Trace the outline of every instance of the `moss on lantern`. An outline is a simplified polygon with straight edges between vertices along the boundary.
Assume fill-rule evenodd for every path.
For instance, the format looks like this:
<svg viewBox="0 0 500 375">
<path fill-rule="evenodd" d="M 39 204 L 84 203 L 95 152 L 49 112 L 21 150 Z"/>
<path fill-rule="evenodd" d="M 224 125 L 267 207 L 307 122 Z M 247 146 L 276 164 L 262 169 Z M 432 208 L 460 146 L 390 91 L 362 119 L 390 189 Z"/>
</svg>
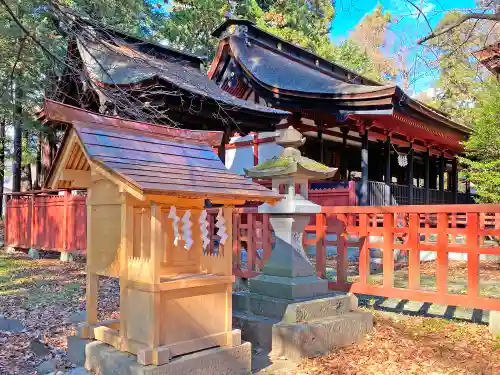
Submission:
<svg viewBox="0 0 500 375">
<path fill-rule="evenodd" d="M 256 171 L 257 170 L 262 170 L 275 168 L 282 167 L 287 167 L 293 162 L 292 158 L 288 157 L 274 157 L 268 160 L 267 160 L 262 163 L 255 166 Z"/>
<path fill-rule="evenodd" d="M 309 161 L 299 162 L 301 163 L 299 164 L 308 169 L 315 170 L 323 171 L 328 170 L 331 168 L 323 164 L 310 159 L 307 160 Z"/>
<path fill-rule="evenodd" d="M 282 168 L 290 166 L 293 163 L 297 163 L 305 168 L 315 171 L 325 171 L 330 170 L 330 167 L 318 162 L 308 158 L 300 156 L 299 158 L 288 156 L 281 156 L 279 157 L 274 157 L 254 167 L 255 171 L 256 170 L 262 171 L 267 169 Z"/>
</svg>

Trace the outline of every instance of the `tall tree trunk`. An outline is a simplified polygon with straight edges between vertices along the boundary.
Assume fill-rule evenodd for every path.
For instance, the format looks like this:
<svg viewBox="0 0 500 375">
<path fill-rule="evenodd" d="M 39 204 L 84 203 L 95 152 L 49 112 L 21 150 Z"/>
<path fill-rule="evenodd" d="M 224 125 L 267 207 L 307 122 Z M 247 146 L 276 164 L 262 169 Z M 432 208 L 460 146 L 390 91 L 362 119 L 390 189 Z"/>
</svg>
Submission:
<svg viewBox="0 0 500 375">
<path fill-rule="evenodd" d="M 41 189 L 41 186 L 43 182 L 42 179 L 42 149 L 43 133 L 41 130 L 38 134 L 37 145 L 36 166 L 36 171 L 35 182 L 33 187 L 36 191 L 37 190 Z"/>
<path fill-rule="evenodd" d="M 21 105 L 22 92 L 18 84 L 16 84 L 15 87 L 14 120 L 13 153 L 12 172 L 13 176 L 12 189 L 13 192 L 21 192 L 21 174 L 22 152 L 22 103 Z"/>
<path fill-rule="evenodd" d="M 5 152 L 6 134 L 5 130 L 6 122 L 5 118 L 0 119 L 0 198 L 0 216 L 3 216 L 3 205 L 4 199 L 3 201 L 4 186 L 5 164 Z"/>
<path fill-rule="evenodd" d="M 33 190 L 32 178 L 31 169 L 31 164 L 28 160 L 23 167 L 21 175 L 22 189 L 24 191 L 29 191 Z M 30 146 L 29 133 L 28 129 L 23 132 L 23 141 L 26 152 L 29 152 Z"/>
</svg>

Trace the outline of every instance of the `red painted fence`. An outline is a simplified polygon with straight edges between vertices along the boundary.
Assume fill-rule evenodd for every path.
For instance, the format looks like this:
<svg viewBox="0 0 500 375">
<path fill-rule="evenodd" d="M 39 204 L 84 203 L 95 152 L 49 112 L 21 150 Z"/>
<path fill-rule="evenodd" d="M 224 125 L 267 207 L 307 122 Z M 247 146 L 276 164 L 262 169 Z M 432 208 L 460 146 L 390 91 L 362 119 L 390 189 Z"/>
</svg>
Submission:
<svg viewBox="0 0 500 375">
<path fill-rule="evenodd" d="M 77 251 L 84 252 L 86 248 L 86 195 L 74 195 L 69 191 L 62 191 L 60 196 L 57 191 L 26 194 L 8 194 L 6 202 L 5 229 L 5 242 L 7 246 L 26 248 L 35 248 L 43 250 L 63 251 Z"/>
<path fill-rule="evenodd" d="M 489 310 L 500 310 L 500 289 L 493 286 L 500 278 L 500 262 L 494 262 L 493 282 L 487 280 L 481 284 L 482 267 L 486 264 L 479 256 L 495 255 L 500 257 L 500 205 L 422 205 L 417 206 L 359 207 L 323 207 L 322 212 L 312 218 L 303 239 L 304 245 L 319 277 L 328 278 L 330 289 L 349 291 L 356 293 Z M 85 235 L 86 221 L 85 196 L 66 194 L 57 196 L 45 194 L 8 196 L 5 225 L 6 245 L 64 251 L 85 250 Z M 259 214 L 256 207 L 235 208 L 233 215 L 233 271 L 236 276 L 250 278 L 259 274 L 271 254 L 274 237 L 269 221 L 269 215 Z M 467 262 L 461 262 L 465 288 L 456 288 L 456 280 L 450 280 L 450 253 L 466 254 Z M 209 251 L 215 252 L 218 240 L 214 226 L 217 209 L 208 209 L 212 238 Z M 422 263 L 420 255 L 423 251 L 434 255 L 432 262 Z M 428 273 L 428 263 L 435 264 L 435 271 Z M 381 264 L 374 263 L 376 252 L 380 254 Z"/>
</svg>

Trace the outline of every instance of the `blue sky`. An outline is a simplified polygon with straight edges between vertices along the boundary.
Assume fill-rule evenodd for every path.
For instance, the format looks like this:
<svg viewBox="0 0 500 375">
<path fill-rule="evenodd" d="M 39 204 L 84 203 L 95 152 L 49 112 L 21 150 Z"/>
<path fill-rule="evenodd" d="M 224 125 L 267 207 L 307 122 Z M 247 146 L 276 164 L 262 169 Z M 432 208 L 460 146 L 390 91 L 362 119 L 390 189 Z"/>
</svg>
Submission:
<svg viewBox="0 0 500 375">
<path fill-rule="evenodd" d="M 423 60 L 431 60 L 429 53 L 424 47 L 417 46 L 415 42 L 422 36 L 427 34 L 430 30 L 424 18 L 405 0 L 379 0 L 385 10 L 390 11 L 393 16 L 393 21 L 390 27 L 389 40 L 391 45 L 388 47 L 387 54 L 396 55 L 402 51 L 407 62 L 415 67 L 411 80 L 411 92 L 418 92 L 433 86 L 433 82 L 437 77 L 437 71 L 423 68 Z M 332 25 L 331 36 L 334 41 L 340 42 L 346 38 L 360 20 L 377 6 L 378 0 L 336 0 L 336 16 Z M 414 4 L 418 5 L 426 15 L 432 27 L 435 27 L 446 12 L 453 9 L 465 10 L 476 7 L 474 0 L 413 0 Z"/>
</svg>

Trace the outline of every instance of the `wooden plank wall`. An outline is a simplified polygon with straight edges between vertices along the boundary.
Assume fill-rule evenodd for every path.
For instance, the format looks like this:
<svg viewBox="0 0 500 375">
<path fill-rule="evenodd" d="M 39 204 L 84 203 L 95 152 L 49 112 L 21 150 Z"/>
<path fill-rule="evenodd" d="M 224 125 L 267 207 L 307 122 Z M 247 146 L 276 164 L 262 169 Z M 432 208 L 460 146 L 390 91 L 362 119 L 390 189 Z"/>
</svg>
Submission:
<svg viewBox="0 0 500 375">
<path fill-rule="evenodd" d="M 41 250 L 64 251 L 75 251 L 84 252 L 86 248 L 86 195 L 72 195 L 70 191 L 65 191 L 63 195 L 55 195 L 46 193 L 40 194 L 18 195 L 8 195 L 6 205 L 5 230 L 5 246 L 25 248 L 36 248 Z"/>
</svg>

